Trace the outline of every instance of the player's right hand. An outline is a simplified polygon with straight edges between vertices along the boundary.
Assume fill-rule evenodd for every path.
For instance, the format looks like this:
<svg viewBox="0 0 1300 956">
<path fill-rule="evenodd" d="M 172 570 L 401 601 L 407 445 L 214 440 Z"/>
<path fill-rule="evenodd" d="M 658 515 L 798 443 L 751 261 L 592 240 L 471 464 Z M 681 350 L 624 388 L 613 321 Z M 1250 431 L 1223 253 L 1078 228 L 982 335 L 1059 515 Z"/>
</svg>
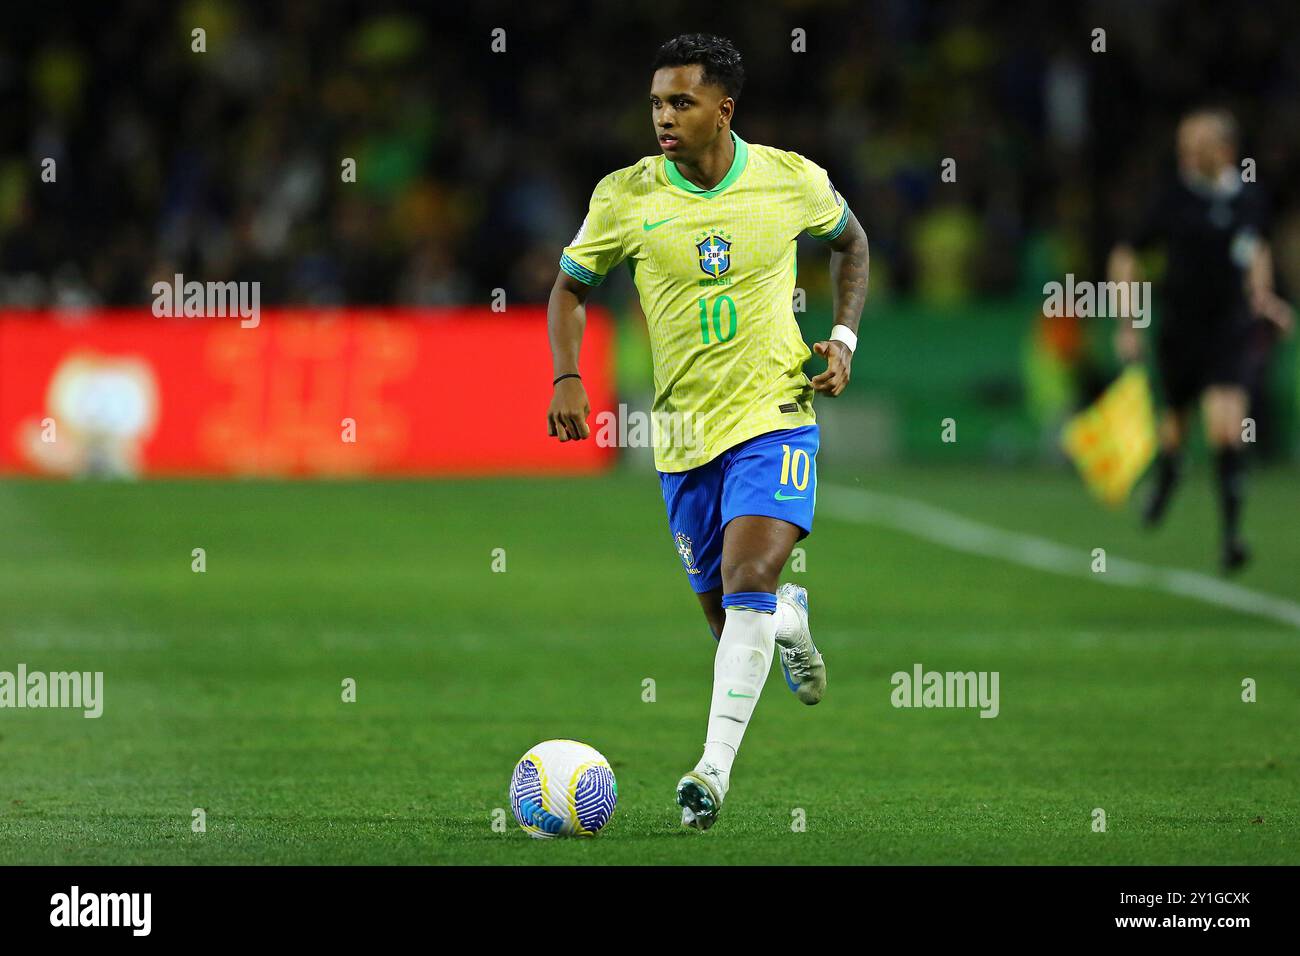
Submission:
<svg viewBox="0 0 1300 956">
<path fill-rule="evenodd" d="M 587 394 L 581 380 L 576 378 L 567 378 L 556 384 L 547 415 L 548 435 L 557 438 L 562 442 L 587 438 L 591 432 L 587 423 L 590 410 Z"/>
</svg>

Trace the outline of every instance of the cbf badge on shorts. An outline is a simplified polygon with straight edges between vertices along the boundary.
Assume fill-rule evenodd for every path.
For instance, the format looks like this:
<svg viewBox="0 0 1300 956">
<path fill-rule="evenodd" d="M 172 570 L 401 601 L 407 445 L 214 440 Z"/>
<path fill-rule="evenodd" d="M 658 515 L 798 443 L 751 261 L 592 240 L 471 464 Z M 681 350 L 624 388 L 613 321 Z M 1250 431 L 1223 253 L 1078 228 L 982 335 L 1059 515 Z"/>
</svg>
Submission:
<svg viewBox="0 0 1300 956">
<path fill-rule="evenodd" d="M 694 559 L 691 540 L 688 536 L 681 532 L 677 532 L 675 535 L 676 548 L 681 557 L 687 573 L 692 574 L 699 574 L 700 570 L 694 566 Z"/>
</svg>

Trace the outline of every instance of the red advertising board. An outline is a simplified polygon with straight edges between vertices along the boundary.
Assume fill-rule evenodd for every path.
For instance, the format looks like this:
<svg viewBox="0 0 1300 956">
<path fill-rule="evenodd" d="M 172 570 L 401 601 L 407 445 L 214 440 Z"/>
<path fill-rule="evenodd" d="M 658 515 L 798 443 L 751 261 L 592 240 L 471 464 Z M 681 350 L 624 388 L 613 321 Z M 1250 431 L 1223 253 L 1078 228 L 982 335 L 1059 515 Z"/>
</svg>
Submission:
<svg viewBox="0 0 1300 956">
<path fill-rule="evenodd" d="M 545 413 L 553 387 L 544 307 L 513 308 L 505 315 L 478 308 L 427 309 L 264 310 L 256 327 L 242 328 L 239 318 L 185 319 L 153 317 L 148 309 L 61 313 L 0 313 L 0 472 L 29 474 L 258 475 L 293 476 L 531 473 L 593 471 L 612 465 L 615 452 L 592 441 L 561 444 L 546 435 Z M 589 307 L 582 369 L 593 412 L 614 408 L 612 327 L 606 312 Z"/>
</svg>

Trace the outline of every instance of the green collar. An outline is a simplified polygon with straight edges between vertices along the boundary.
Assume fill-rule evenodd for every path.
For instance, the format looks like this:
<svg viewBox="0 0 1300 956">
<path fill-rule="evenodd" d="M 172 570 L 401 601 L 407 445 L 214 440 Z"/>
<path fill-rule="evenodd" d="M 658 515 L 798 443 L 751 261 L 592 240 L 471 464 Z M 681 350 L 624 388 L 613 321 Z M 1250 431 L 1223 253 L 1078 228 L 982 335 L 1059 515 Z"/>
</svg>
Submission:
<svg viewBox="0 0 1300 956">
<path fill-rule="evenodd" d="M 711 189 L 703 189 L 687 180 L 680 172 L 672 161 L 665 159 L 665 172 L 670 183 L 695 195 L 708 199 L 720 194 L 737 180 L 746 167 L 748 155 L 748 145 L 732 130 L 731 134 L 735 147 L 735 152 L 732 165 L 727 173 L 719 183 Z"/>
</svg>

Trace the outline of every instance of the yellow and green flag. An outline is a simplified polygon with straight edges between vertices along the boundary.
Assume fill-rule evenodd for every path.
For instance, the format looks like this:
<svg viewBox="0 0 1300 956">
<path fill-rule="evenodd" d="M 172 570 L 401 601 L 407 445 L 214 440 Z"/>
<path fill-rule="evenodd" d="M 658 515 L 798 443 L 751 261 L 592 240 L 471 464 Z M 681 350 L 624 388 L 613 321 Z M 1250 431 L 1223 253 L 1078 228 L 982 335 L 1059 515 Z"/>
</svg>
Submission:
<svg viewBox="0 0 1300 956">
<path fill-rule="evenodd" d="M 1155 420 L 1150 388 L 1145 368 L 1131 364 L 1107 389 L 1095 403 L 1069 420 L 1063 430 L 1063 447 L 1075 463 L 1091 492 L 1107 505 L 1117 506 L 1126 501 L 1132 488 L 1153 459 L 1156 451 Z"/>
</svg>

